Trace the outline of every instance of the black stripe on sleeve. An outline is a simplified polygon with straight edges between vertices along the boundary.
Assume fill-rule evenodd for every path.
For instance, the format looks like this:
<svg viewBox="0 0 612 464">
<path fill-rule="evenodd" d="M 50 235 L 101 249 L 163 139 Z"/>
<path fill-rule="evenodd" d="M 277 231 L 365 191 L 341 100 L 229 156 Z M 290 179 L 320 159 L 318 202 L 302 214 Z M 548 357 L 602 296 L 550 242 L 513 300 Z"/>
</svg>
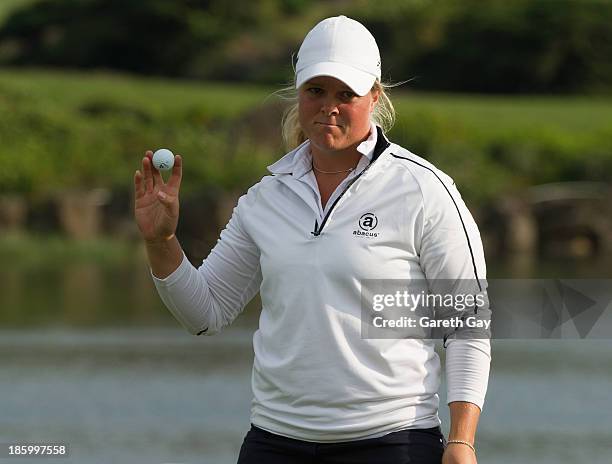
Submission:
<svg viewBox="0 0 612 464">
<path fill-rule="evenodd" d="M 426 169 L 433 173 L 435 177 L 439 180 L 449 195 L 456 209 L 460 219 L 466 238 L 472 262 L 474 274 L 476 278 L 478 285 L 480 291 L 482 291 L 482 287 L 478 276 L 477 269 L 473 252 L 468 232 L 458 206 L 454 198 L 447 187 L 434 170 L 418 162 L 408 158 L 399 156 L 392 153 L 389 154 L 394 157 L 400 159 L 406 160 Z M 443 339 L 443 346 L 445 349 L 447 348 L 446 343 L 450 335 L 451 334 L 446 334 Z M 478 311 L 478 306 L 476 306 L 475 313 L 479 312 Z"/>
<path fill-rule="evenodd" d="M 458 206 L 454 198 L 447 187 L 434 170 L 418 162 L 408 158 L 399 156 L 392 153 L 391 155 L 396 158 L 406 160 L 426 169 L 433 173 L 435 177 L 439 180 L 449 195 L 456 209 L 460 219 L 467 241 L 468 247 L 469 249 L 473 267 L 473 269 L 480 291 L 482 291 L 482 289 L 478 275 L 473 251 L 468 233 L 463 219 Z"/>
</svg>

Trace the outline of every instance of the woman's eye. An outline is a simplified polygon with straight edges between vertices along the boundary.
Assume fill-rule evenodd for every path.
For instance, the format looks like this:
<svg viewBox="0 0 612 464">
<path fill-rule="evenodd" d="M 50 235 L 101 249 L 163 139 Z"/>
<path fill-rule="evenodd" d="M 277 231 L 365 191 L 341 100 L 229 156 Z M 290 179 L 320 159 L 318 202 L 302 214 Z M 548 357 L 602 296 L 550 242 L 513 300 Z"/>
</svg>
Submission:
<svg viewBox="0 0 612 464">
<path fill-rule="evenodd" d="M 350 91 L 346 91 L 342 93 L 342 98 L 345 100 L 351 100 L 354 96 L 355 98 L 356 94 Z"/>
<path fill-rule="evenodd" d="M 320 88 L 315 87 L 311 87 L 307 89 L 308 91 L 309 92 L 313 94 L 318 94 L 322 92 L 322 89 Z"/>
</svg>

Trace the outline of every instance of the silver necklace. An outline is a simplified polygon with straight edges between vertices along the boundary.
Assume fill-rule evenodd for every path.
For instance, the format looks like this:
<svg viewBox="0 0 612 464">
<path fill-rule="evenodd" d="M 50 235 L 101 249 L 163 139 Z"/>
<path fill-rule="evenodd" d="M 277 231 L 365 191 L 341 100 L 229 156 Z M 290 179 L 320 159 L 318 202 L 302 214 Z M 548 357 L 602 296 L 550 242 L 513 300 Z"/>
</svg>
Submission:
<svg viewBox="0 0 612 464">
<path fill-rule="evenodd" d="M 350 168 L 345 170 L 335 171 L 325 171 L 318 168 L 314 165 L 314 159 L 312 162 L 312 168 L 316 171 L 323 174 L 332 174 L 347 173 L 352 171 L 356 168 Z"/>
</svg>

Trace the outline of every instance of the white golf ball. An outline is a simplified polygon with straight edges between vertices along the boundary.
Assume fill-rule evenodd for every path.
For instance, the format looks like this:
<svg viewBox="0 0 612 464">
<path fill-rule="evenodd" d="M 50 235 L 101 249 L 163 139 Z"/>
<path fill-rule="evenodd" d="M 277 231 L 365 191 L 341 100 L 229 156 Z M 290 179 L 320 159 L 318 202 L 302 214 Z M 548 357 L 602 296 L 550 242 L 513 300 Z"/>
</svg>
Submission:
<svg viewBox="0 0 612 464">
<path fill-rule="evenodd" d="M 157 150 L 153 155 L 152 161 L 155 168 L 161 171 L 166 171 L 172 169 L 174 162 L 174 156 L 172 152 L 167 149 L 163 148 Z"/>
</svg>

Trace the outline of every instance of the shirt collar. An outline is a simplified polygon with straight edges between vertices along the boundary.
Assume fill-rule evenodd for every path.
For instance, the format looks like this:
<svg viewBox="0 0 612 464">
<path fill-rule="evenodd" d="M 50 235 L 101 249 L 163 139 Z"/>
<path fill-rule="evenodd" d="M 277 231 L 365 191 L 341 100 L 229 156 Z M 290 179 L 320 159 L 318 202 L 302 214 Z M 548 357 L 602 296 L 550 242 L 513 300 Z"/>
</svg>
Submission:
<svg viewBox="0 0 612 464">
<path fill-rule="evenodd" d="M 307 140 L 296 148 L 268 167 L 269 172 L 273 174 L 291 174 L 296 178 L 300 178 L 312 169 L 312 158 L 310 152 L 310 141 Z M 375 124 L 371 122 L 370 132 L 368 138 L 362 142 L 357 147 L 357 151 L 368 159 L 368 163 L 372 161 L 373 154 L 378 140 L 378 132 Z"/>
</svg>

